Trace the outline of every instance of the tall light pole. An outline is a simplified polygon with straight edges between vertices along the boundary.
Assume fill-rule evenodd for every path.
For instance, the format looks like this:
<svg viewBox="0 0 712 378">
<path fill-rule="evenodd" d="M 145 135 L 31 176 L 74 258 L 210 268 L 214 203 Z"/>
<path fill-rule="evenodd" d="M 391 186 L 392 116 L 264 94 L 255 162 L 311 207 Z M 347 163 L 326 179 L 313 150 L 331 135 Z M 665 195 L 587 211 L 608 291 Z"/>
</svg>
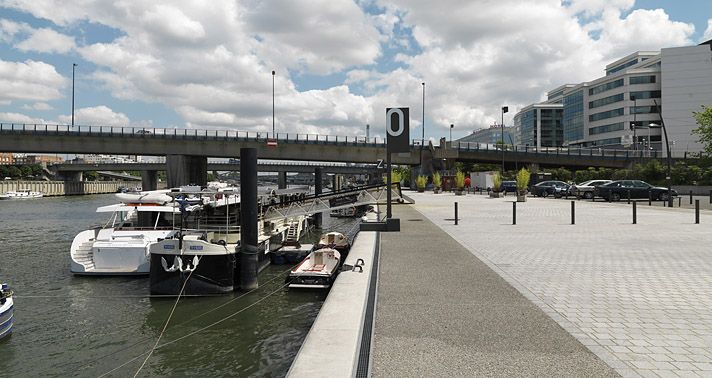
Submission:
<svg viewBox="0 0 712 378">
<path fill-rule="evenodd" d="M 75 97 L 75 68 L 78 64 L 74 63 L 72 65 L 72 99 L 71 120 L 71 125 L 74 126 L 74 117 Z"/>
<path fill-rule="evenodd" d="M 500 109 L 502 110 L 501 115 L 501 138 L 502 158 L 502 175 L 504 175 L 505 167 L 505 163 L 504 156 L 505 158 L 504 149 L 504 119 L 503 121 L 504 113 L 508 113 L 508 106 L 504 106 Z"/>
<path fill-rule="evenodd" d="M 454 127 L 454 124 L 451 124 L 450 127 L 450 142 L 451 146 L 449 147 L 452 147 L 452 131 Z"/>
<path fill-rule="evenodd" d="M 671 194 L 671 155 L 669 141 L 661 111 L 660 107 L 658 105 L 657 100 L 653 99 L 654 104 L 657 112 L 659 116 L 665 139 L 667 155 L 667 172 L 666 176 L 667 186 L 668 207 L 673 207 L 673 200 Z"/>
<path fill-rule="evenodd" d="M 274 86 L 275 78 L 275 71 L 273 70 L 271 71 L 272 77 L 272 124 L 273 138 L 275 138 L 276 140 L 275 129 L 275 84 Z"/>
<path fill-rule="evenodd" d="M 420 173 L 422 176 L 424 172 L 423 161 L 424 138 L 425 126 L 425 82 L 421 82 L 422 90 L 422 130 L 421 143 L 419 160 L 420 164 Z"/>
<path fill-rule="evenodd" d="M 368 123 L 366 126 L 366 142 L 368 142 L 369 138 L 369 134 L 370 126 Z"/>
<path fill-rule="evenodd" d="M 635 96 L 631 94 L 630 98 L 634 101 L 634 108 L 633 106 L 634 112 L 633 110 L 634 119 L 632 127 L 633 131 L 633 140 L 634 150 L 637 150 L 637 137 L 636 132 L 637 124 L 636 120 L 637 110 L 637 100 Z"/>
</svg>

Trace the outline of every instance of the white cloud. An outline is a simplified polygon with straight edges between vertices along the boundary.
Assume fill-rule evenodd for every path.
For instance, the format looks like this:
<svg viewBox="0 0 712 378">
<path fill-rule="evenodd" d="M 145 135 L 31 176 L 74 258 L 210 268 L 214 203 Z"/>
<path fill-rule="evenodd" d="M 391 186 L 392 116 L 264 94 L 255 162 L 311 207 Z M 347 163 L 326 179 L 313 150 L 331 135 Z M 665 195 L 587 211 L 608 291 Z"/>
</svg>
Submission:
<svg viewBox="0 0 712 378">
<path fill-rule="evenodd" d="M 59 33 L 54 30 L 47 28 L 40 29 L 34 29 L 28 38 L 16 45 L 17 48 L 23 51 L 33 51 L 47 53 L 67 53 L 75 47 L 75 43 L 73 38 L 63 34 Z"/>
<path fill-rule="evenodd" d="M 30 26 L 24 23 L 15 22 L 11 20 L 5 19 L 0 19 L 0 42 L 10 43 L 14 38 L 17 34 L 31 30 Z"/>
<path fill-rule="evenodd" d="M 0 60 L 0 101 L 7 100 L 46 101 L 64 97 L 60 91 L 66 84 L 65 78 L 58 74 L 54 66 L 43 62 L 28 60 L 24 62 L 12 62 Z"/>
<path fill-rule="evenodd" d="M 129 117 L 122 113 L 118 113 L 106 106 L 100 105 L 102 106 L 89 107 L 77 109 L 75 111 L 75 125 L 94 125 L 117 126 L 127 126 L 131 123 Z M 59 118 L 60 122 L 68 124 L 71 123 L 71 115 L 61 115 Z"/>
<path fill-rule="evenodd" d="M 34 110 L 45 111 L 54 109 L 52 106 L 46 103 L 42 102 L 37 102 L 33 104 L 32 105 L 28 104 L 23 105 L 22 108 L 26 110 Z"/>
<path fill-rule="evenodd" d="M 707 26 L 706 30 L 705 31 L 701 42 L 705 42 L 711 40 L 712 38 L 712 19 L 708 19 Z"/>
<path fill-rule="evenodd" d="M 46 124 L 47 122 L 43 119 L 31 117 L 24 114 L 19 113 L 7 112 L 0 112 L 0 122 L 5 123 L 33 124 Z"/>
</svg>

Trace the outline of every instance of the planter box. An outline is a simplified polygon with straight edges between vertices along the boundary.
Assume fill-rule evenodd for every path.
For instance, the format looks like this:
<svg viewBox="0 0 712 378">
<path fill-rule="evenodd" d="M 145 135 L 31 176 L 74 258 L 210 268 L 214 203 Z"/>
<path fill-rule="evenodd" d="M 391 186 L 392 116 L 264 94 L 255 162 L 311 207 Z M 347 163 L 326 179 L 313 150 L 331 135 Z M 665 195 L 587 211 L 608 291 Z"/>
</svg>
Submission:
<svg viewBox="0 0 712 378">
<path fill-rule="evenodd" d="M 417 192 L 420 193 L 422 193 L 426 190 L 423 188 L 417 188 Z"/>
<path fill-rule="evenodd" d="M 500 192 L 496 192 L 492 191 L 490 193 L 490 198 L 500 198 Z"/>
<path fill-rule="evenodd" d="M 441 188 L 437 187 L 435 188 L 434 189 L 434 194 L 438 194 L 441 193 Z"/>
<path fill-rule="evenodd" d="M 455 195 L 460 196 L 464 195 L 464 191 L 460 189 L 456 189 L 455 191 Z"/>
<path fill-rule="evenodd" d="M 517 202 L 526 202 L 527 198 L 526 194 L 522 195 L 517 194 Z"/>
</svg>

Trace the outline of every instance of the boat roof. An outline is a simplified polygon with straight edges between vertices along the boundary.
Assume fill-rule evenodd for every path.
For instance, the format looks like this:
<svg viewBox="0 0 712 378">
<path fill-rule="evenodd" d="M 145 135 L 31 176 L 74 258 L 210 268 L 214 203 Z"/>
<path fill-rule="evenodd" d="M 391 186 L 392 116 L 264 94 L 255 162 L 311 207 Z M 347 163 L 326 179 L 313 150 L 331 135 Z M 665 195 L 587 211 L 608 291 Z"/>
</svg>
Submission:
<svg viewBox="0 0 712 378">
<path fill-rule="evenodd" d="M 107 212 L 128 211 L 135 210 L 139 212 L 159 212 L 180 213 L 180 208 L 176 206 L 169 206 L 146 204 L 116 204 L 112 205 L 104 206 L 97 208 L 96 212 Z"/>
</svg>

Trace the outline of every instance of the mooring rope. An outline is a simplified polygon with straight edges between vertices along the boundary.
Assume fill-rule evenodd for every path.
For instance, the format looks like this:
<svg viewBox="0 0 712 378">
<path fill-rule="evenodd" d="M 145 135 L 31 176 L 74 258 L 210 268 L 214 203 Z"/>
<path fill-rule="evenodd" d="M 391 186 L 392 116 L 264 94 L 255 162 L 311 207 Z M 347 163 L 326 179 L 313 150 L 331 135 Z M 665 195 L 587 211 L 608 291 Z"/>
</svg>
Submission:
<svg viewBox="0 0 712 378">
<path fill-rule="evenodd" d="M 151 354 L 154 350 L 162 348 L 187 338 L 223 322 L 243 312 L 267 299 L 290 284 L 292 282 L 288 282 L 271 292 L 266 296 L 238 311 L 219 320 L 197 330 L 189 333 L 176 339 L 157 346 L 148 351 L 142 353 L 109 371 L 99 376 L 98 378 L 102 378 L 112 373 L 134 361 L 147 354 Z"/>
</svg>

